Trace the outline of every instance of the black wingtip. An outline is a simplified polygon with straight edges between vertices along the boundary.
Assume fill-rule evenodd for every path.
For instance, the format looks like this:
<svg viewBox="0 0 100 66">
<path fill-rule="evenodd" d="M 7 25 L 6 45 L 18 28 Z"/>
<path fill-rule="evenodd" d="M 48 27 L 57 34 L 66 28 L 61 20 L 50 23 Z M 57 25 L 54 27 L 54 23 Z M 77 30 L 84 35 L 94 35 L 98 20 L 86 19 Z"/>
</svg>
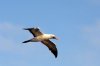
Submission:
<svg viewBox="0 0 100 66">
<path fill-rule="evenodd" d="M 56 59 L 58 55 L 58 53 L 57 52 L 54 53 L 55 57 Z"/>
<path fill-rule="evenodd" d="M 21 43 L 27 43 L 25 41 Z"/>
<path fill-rule="evenodd" d="M 31 28 L 22 28 L 25 30 L 29 30 L 33 28 Z"/>
<path fill-rule="evenodd" d="M 54 55 L 56 59 L 58 55 L 58 53 L 57 49 L 56 51 L 52 50 L 51 51 Z"/>
<path fill-rule="evenodd" d="M 35 27 L 31 28 L 22 28 L 25 30 L 37 29 L 41 29 L 38 27 Z"/>
<path fill-rule="evenodd" d="M 57 56 L 54 57 L 57 58 Z"/>
<path fill-rule="evenodd" d="M 28 43 L 25 41 L 23 42 L 21 43 Z"/>
</svg>

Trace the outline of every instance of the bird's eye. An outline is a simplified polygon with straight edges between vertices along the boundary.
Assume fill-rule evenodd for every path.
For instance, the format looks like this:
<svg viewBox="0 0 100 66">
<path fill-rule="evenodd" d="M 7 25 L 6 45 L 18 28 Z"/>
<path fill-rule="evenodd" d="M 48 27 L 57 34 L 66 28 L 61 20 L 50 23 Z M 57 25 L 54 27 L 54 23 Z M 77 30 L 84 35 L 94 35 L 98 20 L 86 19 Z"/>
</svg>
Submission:
<svg viewBox="0 0 100 66">
<path fill-rule="evenodd" d="M 54 39 L 55 39 L 55 37 L 51 37 Z"/>
</svg>

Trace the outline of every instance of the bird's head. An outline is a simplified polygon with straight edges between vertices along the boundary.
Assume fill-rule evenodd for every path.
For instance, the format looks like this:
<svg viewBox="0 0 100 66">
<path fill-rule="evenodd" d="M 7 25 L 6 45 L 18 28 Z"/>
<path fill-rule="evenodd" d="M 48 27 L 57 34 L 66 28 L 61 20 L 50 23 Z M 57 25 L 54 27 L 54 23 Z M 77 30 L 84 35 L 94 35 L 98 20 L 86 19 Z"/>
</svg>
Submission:
<svg viewBox="0 0 100 66">
<path fill-rule="evenodd" d="M 55 39 L 58 40 L 58 39 L 55 35 L 51 34 L 51 39 Z"/>
</svg>

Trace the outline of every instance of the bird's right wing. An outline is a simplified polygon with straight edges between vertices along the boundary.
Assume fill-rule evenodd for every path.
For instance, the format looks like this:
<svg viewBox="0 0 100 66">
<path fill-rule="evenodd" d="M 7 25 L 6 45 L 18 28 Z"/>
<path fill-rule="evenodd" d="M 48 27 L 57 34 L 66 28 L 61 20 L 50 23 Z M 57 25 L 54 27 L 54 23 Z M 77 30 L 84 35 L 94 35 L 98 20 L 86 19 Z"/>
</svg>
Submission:
<svg viewBox="0 0 100 66">
<path fill-rule="evenodd" d="M 40 31 L 40 29 L 36 27 L 37 28 L 25 28 L 25 30 L 29 30 L 31 32 L 34 37 L 44 34 Z"/>
<path fill-rule="evenodd" d="M 58 54 L 58 52 L 55 44 L 49 40 L 43 40 L 45 41 L 40 41 L 45 45 L 49 48 L 49 49 L 55 56 L 56 58 Z"/>
</svg>

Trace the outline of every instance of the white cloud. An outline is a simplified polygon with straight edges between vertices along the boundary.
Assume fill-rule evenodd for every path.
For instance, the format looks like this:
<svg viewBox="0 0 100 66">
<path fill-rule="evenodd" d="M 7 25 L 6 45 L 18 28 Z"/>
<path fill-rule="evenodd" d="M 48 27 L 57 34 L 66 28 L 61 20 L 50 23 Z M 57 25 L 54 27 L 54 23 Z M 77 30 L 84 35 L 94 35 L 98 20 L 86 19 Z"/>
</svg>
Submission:
<svg viewBox="0 0 100 66">
<path fill-rule="evenodd" d="M 2 23 L 0 25 L 0 30 L 3 29 L 1 30 L 6 29 L 13 29 L 15 27 L 11 24 L 6 22 Z"/>
<path fill-rule="evenodd" d="M 88 43 L 89 43 L 94 46 L 99 47 L 100 45 L 100 21 L 99 20 L 97 21 L 95 22 L 97 23 L 84 27 L 83 31 L 85 39 L 87 39 Z"/>
<path fill-rule="evenodd" d="M 18 25 L 16 25 L 12 23 L 4 22 L 4 23 L 0 23 L 0 50 L 1 52 L 14 52 L 15 51 L 23 50 L 21 48 L 18 48 L 18 47 L 21 44 L 22 41 L 21 41 L 21 38 L 25 38 L 23 36 L 25 36 L 26 34 L 25 33 L 23 33 L 22 27 Z M 29 35 L 27 34 L 27 35 Z M 23 40 L 25 40 L 23 39 Z M 21 36 L 22 36 L 22 37 Z"/>
<path fill-rule="evenodd" d="M 90 3 L 89 4 L 96 6 L 100 6 L 100 0 L 86 0 Z"/>
<path fill-rule="evenodd" d="M 82 36 L 83 34 L 83 39 L 85 44 L 84 45 L 84 51 L 82 51 L 82 54 L 80 51 L 83 61 L 84 59 L 83 63 L 84 61 L 84 65 L 82 66 L 98 66 L 96 65 L 100 64 L 98 61 L 100 61 L 98 58 L 99 58 L 100 52 L 99 54 L 100 48 L 100 19 L 97 19 L 94 23 L 92 22 L 91 24 L 85 25 L 82 29 L 82 34 L 83 32 Z"/>
</svg>

